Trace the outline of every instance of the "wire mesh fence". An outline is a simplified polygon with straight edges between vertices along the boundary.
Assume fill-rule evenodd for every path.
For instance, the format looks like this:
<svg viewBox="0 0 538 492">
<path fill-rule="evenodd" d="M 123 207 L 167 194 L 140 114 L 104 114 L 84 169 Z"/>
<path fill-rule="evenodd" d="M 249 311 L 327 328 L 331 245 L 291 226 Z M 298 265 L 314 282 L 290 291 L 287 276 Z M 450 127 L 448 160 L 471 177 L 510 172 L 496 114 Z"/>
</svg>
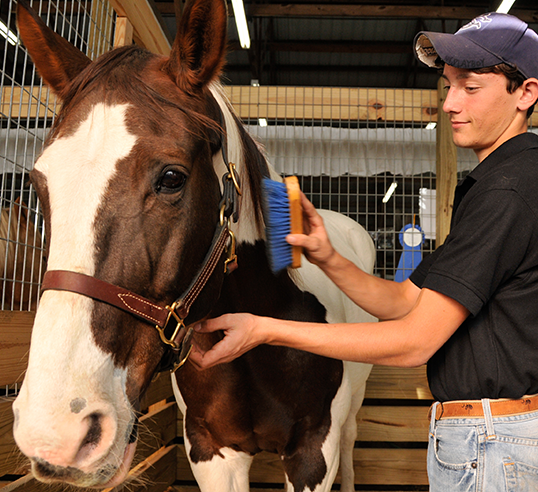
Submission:
<svg viewBox="0 0 538 492">
<path fill-rule="evenodd" d="M 349 216 L 365 227 L 374 242 L 377 253 L 375 274 L 383 278 L 401 280 L 407 278 L 423 256 L 435 250 L 436 133 L 437 94 L 431 90 L 263 87 L 232 87 L 229 91 L 231 100 L 250 130 L 265 147 L 269 159 L 280 173 L 298 175 L 304 192 L 317 207 L 334 210 Z M 458 173 L 461 178 L 478 163 L 472 151 L 458 150 Z"/>
</svg>

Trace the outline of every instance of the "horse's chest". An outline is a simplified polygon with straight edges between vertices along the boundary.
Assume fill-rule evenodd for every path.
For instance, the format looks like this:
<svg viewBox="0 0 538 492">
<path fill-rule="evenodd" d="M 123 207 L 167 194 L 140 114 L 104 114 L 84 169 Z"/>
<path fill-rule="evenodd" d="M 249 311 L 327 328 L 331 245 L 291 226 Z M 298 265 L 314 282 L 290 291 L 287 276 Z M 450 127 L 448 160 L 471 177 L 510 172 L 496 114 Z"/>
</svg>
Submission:
<svg viewBox="0 0 538 492">
<path fill-rule="evenodd" d="M 185 430 L 195 455 L 201 460 L 208 459 L 223 446 L 253 454 L 262 450 L 281 453 L 305 433 L 322 437 L 328 433 L 331 425 L 331 404 L 341 384 L 343 371 L 341 362 L 283 348 L 262 346 L 231 364 L 200 372 L 189 366 L 183 368 L 177 379 L 185 414 Z"/>
</svg>

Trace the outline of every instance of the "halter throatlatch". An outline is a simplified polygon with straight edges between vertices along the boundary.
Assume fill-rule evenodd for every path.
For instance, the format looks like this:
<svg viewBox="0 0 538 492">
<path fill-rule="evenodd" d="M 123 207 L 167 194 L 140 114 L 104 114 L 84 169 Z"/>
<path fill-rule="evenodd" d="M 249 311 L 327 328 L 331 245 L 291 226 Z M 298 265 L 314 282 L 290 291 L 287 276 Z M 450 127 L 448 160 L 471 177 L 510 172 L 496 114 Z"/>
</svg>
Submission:
<svg viewBox="0 0 538 492">
<path fill-rule="evenodd" d="M 53 270 L 45 272 L 41 290 L 59 290 L 77 293 L 116 307 L 150 324 L 154 325 L 163 343 L 173 353 L 170 362 L 159 370 L 169 369 L 174 372 L 185 363 L 192 349 L 193 326 L 186 327 L 184 323 L 194 302 L 210 278 L 222 255 L 226 250 L 225 273 L 230 273 L 237 267 L 236 244 L 235 237 L 230 227 L 232 221 L 237 222 L 237 198 L 241 193 L 241 187 L 234 163 L 228 162 L 224 135 L 221 146 L 222 156 L 228 171 L 222 176 L 223 194 L 219 205 L 220 209 L 219 219 L 211 245 L 200 268 L 188 288 L 169 306 L 162 307 L 143 297 L 126 289 L 78 272 L 59 270 Z"/>
</svg>

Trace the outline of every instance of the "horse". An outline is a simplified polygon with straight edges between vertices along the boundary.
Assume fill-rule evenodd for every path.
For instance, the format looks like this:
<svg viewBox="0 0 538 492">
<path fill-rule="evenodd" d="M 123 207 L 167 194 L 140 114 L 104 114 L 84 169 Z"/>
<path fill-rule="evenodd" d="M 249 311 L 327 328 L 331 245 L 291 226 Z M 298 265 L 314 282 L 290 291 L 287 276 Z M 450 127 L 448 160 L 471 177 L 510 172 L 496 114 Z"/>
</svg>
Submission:
<svg viewBox="0 0 538 492">
<path fill-rule="evenodd" d="M 14 437 L 21 452 L 30 458 L 34 477 L 46 482 L 60 481 L 81 487 L 106 488 L 122 483 L 136 454 L 138 401 L 157 372 L 171 370 L 174 393 L 183 416 L 184 438 L 188 459 L 201 491 L 249 491 L 248 471 L 254 456 L 264 450 L 280 455 L 288 491 L 330 491 L 341 461 L 341 491 L 354 491 L 353 458 L 357 413 L 363 400 L 370 365 L 344 362 L 282 347 L 259 346 L 230 363 L 199 371 L 187 360 L 192 336 L 200 347 L 212 347 L 222 336 L 192 333 L 194 322 L 230 312 L 248 312 L 277 318 L 318 322 L 369 321 L 373 319 L 350 301 L 320 270 L 307 262 L 297 271 L 272 274 L 267 260 L 262 206 L 262 177 L 280 178 L 267 161 L 261 147 L 247 133 L 225 97 L 220 81 L 225 55 L 227 15 L 225 0 L 193 0 L 186 5 L 169 58 L 132 46 L 115 49 L 92 61 L 45 25 L 23 0 L 19 0 L 17 14 L 19 33 L 40 74 L 63 104 L 30 177 L 43 207 L 49 258 L 33 329 L 28 368 L 14 407 Z M 354 221 L 334 212 L 323 213 L 334 246 L 368 272 L 372 271 L 375 253 L 370 236 Z"/>
<path fill-rule="evenodd" d="M 5 307 L 36 309 L 40 285 L 44 272 L 43 241 L 40 232 L 29 216 L 29 210 L 26 204 L 19 197 L 9 206 L 3 207 L 0 212 L 0 257 L 3 261 L 3 265 L 0 269 L 0 301 Z"/>
</svg>

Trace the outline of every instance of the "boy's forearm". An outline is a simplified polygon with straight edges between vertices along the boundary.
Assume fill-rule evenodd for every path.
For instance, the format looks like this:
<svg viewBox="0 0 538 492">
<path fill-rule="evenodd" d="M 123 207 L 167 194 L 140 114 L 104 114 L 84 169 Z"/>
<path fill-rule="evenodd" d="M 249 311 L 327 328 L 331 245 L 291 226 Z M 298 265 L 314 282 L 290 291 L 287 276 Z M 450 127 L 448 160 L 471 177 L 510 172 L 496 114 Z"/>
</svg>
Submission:
<svg viewBox="0 0 538 492">
<path fill-rule="evenodd" d="M 379 319 L 385 320 L 398 319 L 408 314 L 413 307 L 421 290 L 409 281 L 399 283 L 379 278 L 365 272 L 337 252 L 335 252 L 324 265 L 319 265 L 325 273 L 352 301 L 371 314 Z"/>
</svg>

